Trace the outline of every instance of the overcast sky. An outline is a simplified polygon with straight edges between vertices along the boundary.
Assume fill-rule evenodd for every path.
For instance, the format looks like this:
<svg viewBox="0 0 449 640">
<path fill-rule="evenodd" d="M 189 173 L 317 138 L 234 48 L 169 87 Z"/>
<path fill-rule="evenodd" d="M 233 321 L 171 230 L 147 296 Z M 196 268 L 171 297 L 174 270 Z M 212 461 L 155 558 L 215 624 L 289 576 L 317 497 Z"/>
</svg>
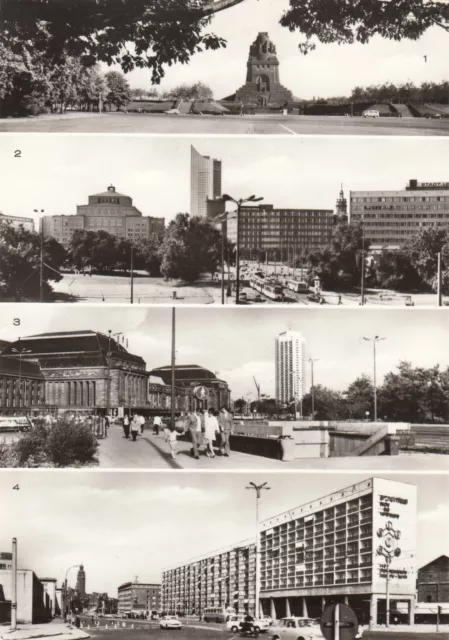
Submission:
<svg viewBox="0 0 449 640">
<path fill-rule="evenodd" d="M 361 338 L 378 335 L 386 339 L 378 344 L 377 353 L 378 382 L 402 360 L 411 361 L 414 366 L 430 367 L 439 364 L 443 368 L 449 366 L 449 350 L 442 346 L 449 344 L 449 315 L 446 310 L 370 309 L 306 309 L 270 307 L 263 309 L 197 307 L 177 309 L 177 364 L 197 364 L 213 371 L 228 382 L 234 399 L 249 393 L 256 397 L 253 375 L 258 380 L 262 393 L 274 394 L 274 354 L 275 336 L 288 329 L 300 331 L 306 340 L 308 356 L 318 360 L 314 365 L 315 383 L 344 390 L 360 374 L 372 375 L 372 346 Z M 170 364 L 171 336 L 171 308 L 118 307 L 111 313 L 110 308 L 93 306 L 86 307 L 51 305 L 18 305 L 3 304 L 0 325 L 0 339 L 12 340 L 29 335 L 52 331 L 65 331 L 89 329 L 106 333 L 110 328 L 113 333 L 123 332 L 129 342 L 129 351 L 145 358 L 148 370 Z M 20 316 L 21 327 L 13 327 L 13 318 Z M 307 366 L 307 387 L 310 383 L 310 372 Z"/>
<path fill-rule="evenodd" d="M 449 34 L 439 27 L 433 27 L 417 41 L 394 42 L 377 37 L 365 45 L 318 44 L 317 49 L 305 56 L 299 53 L 298 44 L 304 38 L 298 33 L 292 33 L 279 25 L 279 19 L 289 5 L 288 0 L 247 0 L 240 5 L 217 15 L 208 30 L 226 39 L 228 43 L 226 50 L 206 51 L 193 57 L 189 65 L 176 64 L 166 70 L 166 76 L 161 86 L 164 91 L 182 83 L 203 82 L 211 87 L 217 100 L 223 98 L 235 92 L 245 81 L 249 47 L 260 31 L 268 32 L 276 46 L 280 64 L 280 80 L 296 97 L 304 99 L 350 94 L 353 87 L 387 82 L 402 83 L 409 81 L 419 84 L 424 81 L 447 81 L 447 60 L 442 52 L 448 50 Z M 128 75 L 132 87 L 148 88 L 150 84 L 150 72 L 143 70 L 137 70 Z"/>
<path fill-rule="evenodd" d="M 188 212 L 190 208 L 190 147 L 192 143 L 201 154 L 221 158 L 223 167 L 223 191 L 237 197 L 245 197 L 254 193 L 276 207 L 333 209 L 342 182 L 346 190 L 385 189 L 404 189 L 411 177 L 423 181 L 448 181 L 447 160 L 449 156 L 449 139 L 404 138 L 388 139 L 338 137 L 293 138 L 250 137 L 243 143 L 240 137 L 168 137 L 65 135 L 45 135 L 45 145 L 40 134 L 11 135 L 3 133 L 0 154 L 0 174 L 3 180 L 0 195 L 0 211 L 10 215 L 35 216 L 33 209 L 44 209 L 47 214 L 76 214 L 76 205 L 87 204 L 89 194 L 102 193 L 111 182 L 119 192 L 133 197 L 135 206 L 145 215 L 164 216 L 168 221 L 179 212 Z M 13 158 L 15 149 L 23 151 L 20 158 Z"/>
<path fill-rule="evenodd" d="M 105 591 L 116 597 L 118 585 L 139 575 L 140 581 L 159 581 L 163 569 L 217 549 L 251 538 L 254 534 L 254 493 L 244 489 L 249 481 L 260 482 L 268 481 L 271 490 L 263 492 L 260 511 L 260 521 L 370 477 L 372 473 L 359 474 L 245 473 L 146 473 L 106 472 L 4 471 L 0 477 L 0 497 L 3 519 L 0 537 L 0 551 L 10 551 L 12 536 L 18 537 L 19 568 L 32 568 L 40 577 L 55 577 L 60 584 L 68 567 L 82 562 L 85 566 L 87 591 Z M 382 477 L 418 485 L 418 534 L 417 563 L 418 567 L 443 554 L 449 554 L 449 506 L 447 500 L 449 485 L 447 475 L 413 475 L 399 474 Z M 76 569 L 69 573 L 69 584 L 75 585 Z M 12 490 L 17 483 L 21 490 Z"/>
</svg>

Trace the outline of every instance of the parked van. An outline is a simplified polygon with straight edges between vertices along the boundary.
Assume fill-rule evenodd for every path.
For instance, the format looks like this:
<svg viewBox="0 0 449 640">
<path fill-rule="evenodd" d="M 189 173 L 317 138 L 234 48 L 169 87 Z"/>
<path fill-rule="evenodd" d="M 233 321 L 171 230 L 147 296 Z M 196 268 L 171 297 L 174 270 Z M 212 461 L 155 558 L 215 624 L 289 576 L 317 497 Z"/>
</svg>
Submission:
<svg viewBox="0 0 449 640">
<path fill-rule="evenodd" d="M 362 114 L 364 118 L 372 117 L 370 118 L 376 118 L 380 117 L 380 113 L 378 110 L 370 109 L 369 109 L 364 111 L 363 112 Z"/>
</svg>

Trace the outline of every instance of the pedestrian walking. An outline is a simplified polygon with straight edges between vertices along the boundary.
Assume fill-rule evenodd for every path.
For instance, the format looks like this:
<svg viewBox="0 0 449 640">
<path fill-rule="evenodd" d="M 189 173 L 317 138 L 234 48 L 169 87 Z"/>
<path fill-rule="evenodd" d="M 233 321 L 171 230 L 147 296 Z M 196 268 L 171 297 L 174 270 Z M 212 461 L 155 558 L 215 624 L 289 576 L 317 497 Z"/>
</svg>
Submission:
<svg viewBox="0 0 449 640">
<path fill-rule="evenodd" d="M 177 442 L 177 435 L 178 435 L 176 430 L 173 426 L 168 429 L 167 439 L 170 449 L 171 456 L 173 459 L 176 458 L 177 452 L 176 454 Z"/>
<path fill-rule="evenodd" d="M 189 431 L 190 437 L 192 444 L 191 454 L 195 459 L 199 459 L 199 450 L 198 452 L 201 436 L 201 421 L 194 411 L 190 411 L 187 416 L 186 422 L 186 426 Z"/>
<path fill-rule="evenodd" d="M 153 420 L 153 435 L 159 435 L 159 430 L 162 425 L 162 420 L 160 416 L 155 416 Z"/>
<path fill-rule="evenodd" d="M 138 417 L 137 415 L 134 415 L 132 419 L 130 427 L 131 431 L 132 440 L 135 442 L 138 434 L 139 432 L 139 426 L 140 428 Z"/>
<path fill-rule="evenodd" d="M 214 452 L 213 443 L 216 438 L 216 435 L 219 431 L 219 425 L 213 409 L 209 409 L 204 411 L 205 430 L 206 456 L 214 458 L 216 453 Z"/>
<path fill-rule="evenodd" d="M 232 414 L 228 411 L 226 407 L 222 406 L 219 413 L 218 417 L 218 421 L 220 430 L 220 434 L 221 438 L 220 447 L 221 454 L 227 457 L 231 456 L 230 455 L 230 436 L 232 432 L 233 425 L 233 421 Z"/>
<path fill-rule="evenodd" d="M 105 426 L 104 437 L 107 438 L 108 436 L 108 430 L 110 426 L 111 422 L 111 420 L 109 415 L 106 415 L 105 418 Z"/>
<path fill-rule="evenodd" d="M 124 417 L 123 422 L 123 426 L 126 440 L 127 439 L 129 439 L 130 431 L 130 420 L 128 414 L 125 414 Z"/>
<path fill-rule="evenodd" d="M 140 426 L 140 431 L 142 435 L 144 431 L 145 422 L 145 420 L 144 416 L 140 415 L 139 414 L 138 419 Z"/>
</svg>

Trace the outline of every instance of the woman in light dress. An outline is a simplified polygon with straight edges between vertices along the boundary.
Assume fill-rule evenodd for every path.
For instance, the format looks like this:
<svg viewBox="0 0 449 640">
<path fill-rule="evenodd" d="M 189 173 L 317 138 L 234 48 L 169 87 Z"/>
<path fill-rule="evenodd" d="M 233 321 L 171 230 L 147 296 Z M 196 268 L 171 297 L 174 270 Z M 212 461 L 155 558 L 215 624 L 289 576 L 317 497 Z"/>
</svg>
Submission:
<svg viewBox="0 0 449 640">
<path fill-rule="evenodd" d="M 216 438 L 216 435 L 219 430 L 219 425 L 215 410 L 211 408 L 207 411 L 204 412 L 205 430 L 206 455 L 213 458 L 215 457 L 213 446 L 213 442 Z"/>
</svg>

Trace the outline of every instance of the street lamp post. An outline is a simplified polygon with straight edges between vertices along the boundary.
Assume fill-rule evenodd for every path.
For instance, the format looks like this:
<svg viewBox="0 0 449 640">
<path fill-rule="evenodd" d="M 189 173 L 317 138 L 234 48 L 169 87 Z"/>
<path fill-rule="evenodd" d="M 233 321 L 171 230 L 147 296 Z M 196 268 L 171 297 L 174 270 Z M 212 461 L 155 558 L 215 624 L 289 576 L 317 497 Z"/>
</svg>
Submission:
<svg viewBox="0 0 449 640">
<path fill-rule="evenodd" d="M 261 490 L 270 490 L 267 481 L 257 486 L 254 482 L 249 482 L 249 486 L 245 488 L 256 492 L 256 537 L 255 560 L 256 567 L 255 568 L 255 618 L 259 617 L 259 595 L 260 589 L 259 564 L 260 566 L 258 555 L 259 557 L 259 501 L 261 497 Z"/>
<path fill-rule="evenodd" d="M 44 279 L 43 275 L 44 259 L 43 253 L 44 237 L 44 221 L 42 216 L 41 222 L 40 243 L 40 265 L 39 270 L 40 278 L 39 276 L 40 284 L 40 302 L 44 302 Z M 38 209 L 34 209 L 34 213 L 46 213 L 42 208 L 40 211 Z"/>
<path fill-rule="evenodd" d="M 82 565 L 78 564 L 77 565 L 73 565 L 68 568 L 65 575 L 64 585 L 63 604 L 62 611 L 64 616 L 65 612 L 66 614 L 67 598 L 67 590 L 68 592 L 67 578 L 69 571 L 74 568 L 78 568 Z"/>
<path fill-rule="evenodd" d="M 361 219 L 362 223 L 362 244 L 361 267 L 361 301 L 360 303 L 362 307 L 365 303 L 365 232 L 364 219 L 363 214 Z"/>
<path fill-rule="evenodd" d="M 372 338 L 363 337 L 364 340 L 373 343 L 373 390 L 374 406 L 374 410 L 373 421 L 377 423 L 377 393 L 376 370 L 376 344 L 380 341 L 385 340 L 385 338 L 379 336 L 375 336 Z"/>
<path fill-rule="evenodd" d="M 314 377 L 314 363 L 318 361 L 318 359 L 309 358 L 309 360 L 311 367 L 311 402 L 312 416 L 312 420 L 314 419 L 315 407 L 315 398 Z"/>
<path fill-rule="evenodd" d="M 236 305 L 240 303 L 239 299 L 240 289 L 240 216 L 242 206 L 247 203 L 253 203 L 262 201 L 264 197 L 257 197 L 253 195 L 245 199 L 241 199 L 237 200 L 225 193 L 222 197 L 223 201 L 228 202 L 232 202 L 237 205 L 237 219 L 236 226 L 237 224 L 236 235 Z"/>
<path fill-rule="evenodd" d="M 382 539 L 383 543 L 377 549 L 377 555 L 381 555 L 385 558 L 386 570 L 386 626 L 388 629 L 390 620 L 389 591 L 389 568 L 393 558 L 400 556 L 401 552 L 400 548 L 396 546 L 400 536 L 400 531 L 394 529 L 392 524 L 389 520 L 386 524 L 385 528 L 379 528 L 377 532 L 377 536 Z"/>
</svg>

